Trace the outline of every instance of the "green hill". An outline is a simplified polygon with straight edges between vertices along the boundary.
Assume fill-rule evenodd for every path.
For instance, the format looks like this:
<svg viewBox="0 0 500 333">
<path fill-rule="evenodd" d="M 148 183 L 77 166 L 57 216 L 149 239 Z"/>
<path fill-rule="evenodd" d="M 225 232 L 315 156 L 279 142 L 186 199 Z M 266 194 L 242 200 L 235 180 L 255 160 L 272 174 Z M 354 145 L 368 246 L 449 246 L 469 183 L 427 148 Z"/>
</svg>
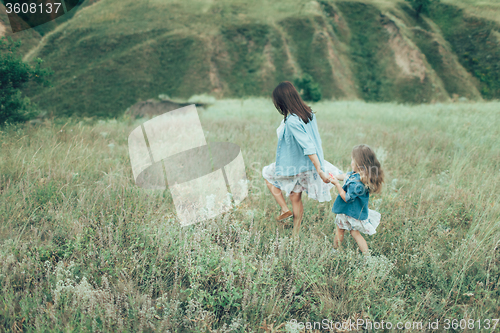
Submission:
<svg viewBox="0 0 500 333">
<path fill-rule="evenodd" d="M 35 48 L 39 43 L 42 37 L 37 31 L 32 29 L 21 31 L 17 33 L 13 33 L 11 28 L 8 16 L 6 12 L 5 6 L 0 2 L 0 38 L 5 37 L 11 37 L 15 41 L 21 40 L 22 44 L 19 50 L 18 50 L 20 54 L 25 54 L 31 49 Z"/>
<path fill-rule="evenodd" d="M 73 18 L 46 34 L 40 44 L 25 59 L 29 61 L 39 56 L 55 71 L 54 88 L 41 90 L 33 88 L 26 91 L 41 107 L 58 114 L 117 116 L 134 103 L 164 94 L 174 97 L 187 98 L 195 94 L 208 93 L 218 97 L 268 96 L 277 83 L 308 73 L 318 82 L 326 99 L 362 99 L 368 101 L 391 101 L 417 103 L 449 100 L 460 96 L 475 100 L 500 98 L 500 23 L 484 13 L 495 11 L 499 7 L 471 7 L 470 1 L 461 0 L 454 6 L 444 2 L 433 7 L 429 17 L 416 18 L 415 14 L 404 2 L 392 1 L 252 1 L 150 1 L 146 2 L 102 0 L 77 11 Z"/>
</svg>

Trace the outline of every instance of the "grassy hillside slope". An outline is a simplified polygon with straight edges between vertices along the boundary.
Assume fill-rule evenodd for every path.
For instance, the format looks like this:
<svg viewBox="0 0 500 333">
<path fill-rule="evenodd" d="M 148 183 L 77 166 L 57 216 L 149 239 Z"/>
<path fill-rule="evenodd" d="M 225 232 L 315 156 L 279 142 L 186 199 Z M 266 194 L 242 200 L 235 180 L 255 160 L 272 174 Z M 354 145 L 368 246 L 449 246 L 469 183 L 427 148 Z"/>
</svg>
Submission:
<svg viewBox="0 0 500 333">
<path fill-rule="evenodd" d="M 18 51 L 22 55 L 26 54 L 30 50 L 38 46 L 41 39 L 41 35 L 36 31 L 32 29 L 22 31 L 15 33 L 11 30 L 9 19 L 6 10 L 5 6 L 0 2 L 0 38 L 5 37 L 11 37 L 15 41 L 21 40 L 22 44 Z"/>
<path fill-rule="evenodd" d="M 500 98 L 500 25 L 493 21 L 485 21 L 473 16 L 469 16 L 465 10 L 454 7 L 450 5 L 440 4 L 433 11 L 431 17 L 441 29 L 443 35 L 449 42 L 463 67 L 477 78 L 480 83 L 479 86 L 481 94 L 487 99 Z"/>
<path fill-rule="evenodd" d="M 42 57 L 55 72 L 53 89 L 27 90 L 42 107 L 57 114 L 116 116 L 136 102 L 164 94 L 185 99 L 195 94 L 209 93 L 219 97 L 267 96 L 277 83 L 308 73 L 319 83 L 325 99 L 362 99 L 368 101 L 393 101 L 414 103 L 444 101 L 461 96 L 474 100 L 498 98 L 500 94 L 496 81 L 500 73 L 497 63 L 500 45 L 497 41 L 498 22 L 476 17 L 471 19 L 458 8 L 444 3 L 433 9 L 430 18 L 416 19 L 414 13 L 404 3 L 396 1 L 335 1 L 329 0 L 307 1 L 244 1 L 224 0 L 215 2 L 163 0 L 142 2 L 130 1 L 102 0 L 79 10 L 70 21 L 57 27 L 26 58 Z M 478 29 L 480 38 L 469 41 L 461 40 Z M 460 27 L 460 32 L 453 31 L 454 26 Z"/>
<path fill-rule="evenodd" d="M 382 213 L 382 221 L 375 235 L 365 237 L 374 256 L 364 265 L 354 240 L 347 234 L 343 250 L 336 255 L 331 253 L 335 224 L 330 202 L 318 203 L 304 197 L 304 218 L 300 242 L 291 241 L 291 229 L 279 230 L 274 218 L 280 210 L 263 182 L 260 169 L 275 160 L 276 129 L 281 119 L 269 99 L 222 100 L 198 114 L 208 142 L 227 141 L 240 145 L 249 182 L 249 196 L 233 211 L 215 219 L 184 228 L 177 221 L 170 191 L 143 190 L 134 185 L 127 145 L 128 134 L 144 121 L 120 120 L 92 122 L 59 119 L 39 125 L 5 129 L 0 135 L 0 276 L 0 326 L 26 331 L 159 332 L 230 332 L 257 332 L 264 322 L 275 327 L 292 320 L 307 321 L 362 319 L 380 322 L 436 322 L 443 328 L 447 319 L 473 319 L 473 333 L 500 317 L 500 198 L 497 186 L 500 182 L 500 102 L 406 106 L 393 103 L 325 102 L 314 104 L 326 159 L 347 171 L 352 146 L 365 142 L 375 148 L 387 178 L 381 194 L 372 196 L 369 207 Z"/>
</svg>

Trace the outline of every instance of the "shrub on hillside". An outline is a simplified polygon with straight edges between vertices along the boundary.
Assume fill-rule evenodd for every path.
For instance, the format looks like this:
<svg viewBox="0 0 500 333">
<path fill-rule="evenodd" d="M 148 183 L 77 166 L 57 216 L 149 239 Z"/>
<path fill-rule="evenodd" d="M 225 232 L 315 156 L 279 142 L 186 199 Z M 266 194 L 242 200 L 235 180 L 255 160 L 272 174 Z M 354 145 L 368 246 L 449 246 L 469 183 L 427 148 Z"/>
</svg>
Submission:
<svg viewBox="0 0 500 333">
<path fill-rule="evenodd" d="M 299 92 L 300 92 L 301 96 L 305 101 L 309 101 L 316 102 L 320 100 L 322 96 L 320 87 L 318 83 L 314 81 L 311 75 L 305 73 L 301 78 L 297 78 L 294 80 L 294 84 Z"/>
<path fill-rule="evenodd" d="M 433 3 L 438 2 L 440 1 L 438 0 L 404 0 L 409 3 L 416 12 L 417 18 L 421 14 L 428 14 L 430 8 Z"/>
<path fill-rule="evenodd" d="M 42 60 L 37 57 L 35 66 L 31 66 L 23 61 L 20 55 L 16 53 L 21 44 L 21 41 L 15 42 L 9 37 L 7 39 L 3 36 L 0 40 L 0 125 L 7 123 L 14 123 L 26 121 L 34 117 L 38 114 L 37 106 L 31 102 L 29 98 L 23 95 L 21 90 L 27 83 L 32 81 L 44 85 L 50 84 L 45 78 L 54 73 L 49 69 L 41 69 Z"/>
</svg>

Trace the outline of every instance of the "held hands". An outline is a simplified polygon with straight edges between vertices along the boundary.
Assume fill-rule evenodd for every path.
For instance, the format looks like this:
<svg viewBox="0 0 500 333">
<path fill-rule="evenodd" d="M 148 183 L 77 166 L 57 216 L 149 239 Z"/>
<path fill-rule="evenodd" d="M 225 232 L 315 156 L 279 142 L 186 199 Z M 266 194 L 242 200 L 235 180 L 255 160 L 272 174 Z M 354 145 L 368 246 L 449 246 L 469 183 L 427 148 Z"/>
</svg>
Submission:
<svg viewBox="0 0 500 333">
<path fill-rule="evenodd" d="M 339 180 L 334 176 L 330 173 L 329 172 L 330 179 L 329 177 L 329 182 L 333 183 L 335 185 L 339 185 Z"/>
<path fill-rule="evenodd" d="M 325 183 L 329 183 L 330 181 L 329 177 L 326 174 L 326 173 L 321 170 L 318 173 L 323 181 Z"/>
</svg>

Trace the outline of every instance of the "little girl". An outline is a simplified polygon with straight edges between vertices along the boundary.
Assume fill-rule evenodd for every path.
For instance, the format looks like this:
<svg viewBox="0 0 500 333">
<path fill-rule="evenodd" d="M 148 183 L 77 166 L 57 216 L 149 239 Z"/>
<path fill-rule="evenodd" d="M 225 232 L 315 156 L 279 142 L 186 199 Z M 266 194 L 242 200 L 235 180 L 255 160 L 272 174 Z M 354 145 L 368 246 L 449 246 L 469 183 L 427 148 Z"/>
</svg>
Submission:
<svg viewBox="0 0 500 333">
<path fill-rule="evenodd" d="M 339 193 L 334 203 L 332 210 L 337 215 L 335 222 L 337 227 L 334 242 L 334 248 L 338 248 L 341 244 L 343 240 L 345 230 L 349 230 L 363 254 L 368 254 L 368 247 L 366 242 L 360 232 L 370 235 L 375 234 L 381 215 L 377 212 L 368 208 L 369 196 L 370 193 L 379 193 L 384 179 L 384 174 L 379 162 L 371 148 L 366 145 L 358 145 L 353 148 L 351 155 L 351 166 L 353 171 L 345 174 L 334 176 L 330 174 L 330 180 L 336 187 Z M 339 180 L 344 180 L 344 185 L 340 187 Z"/>
</svg>

